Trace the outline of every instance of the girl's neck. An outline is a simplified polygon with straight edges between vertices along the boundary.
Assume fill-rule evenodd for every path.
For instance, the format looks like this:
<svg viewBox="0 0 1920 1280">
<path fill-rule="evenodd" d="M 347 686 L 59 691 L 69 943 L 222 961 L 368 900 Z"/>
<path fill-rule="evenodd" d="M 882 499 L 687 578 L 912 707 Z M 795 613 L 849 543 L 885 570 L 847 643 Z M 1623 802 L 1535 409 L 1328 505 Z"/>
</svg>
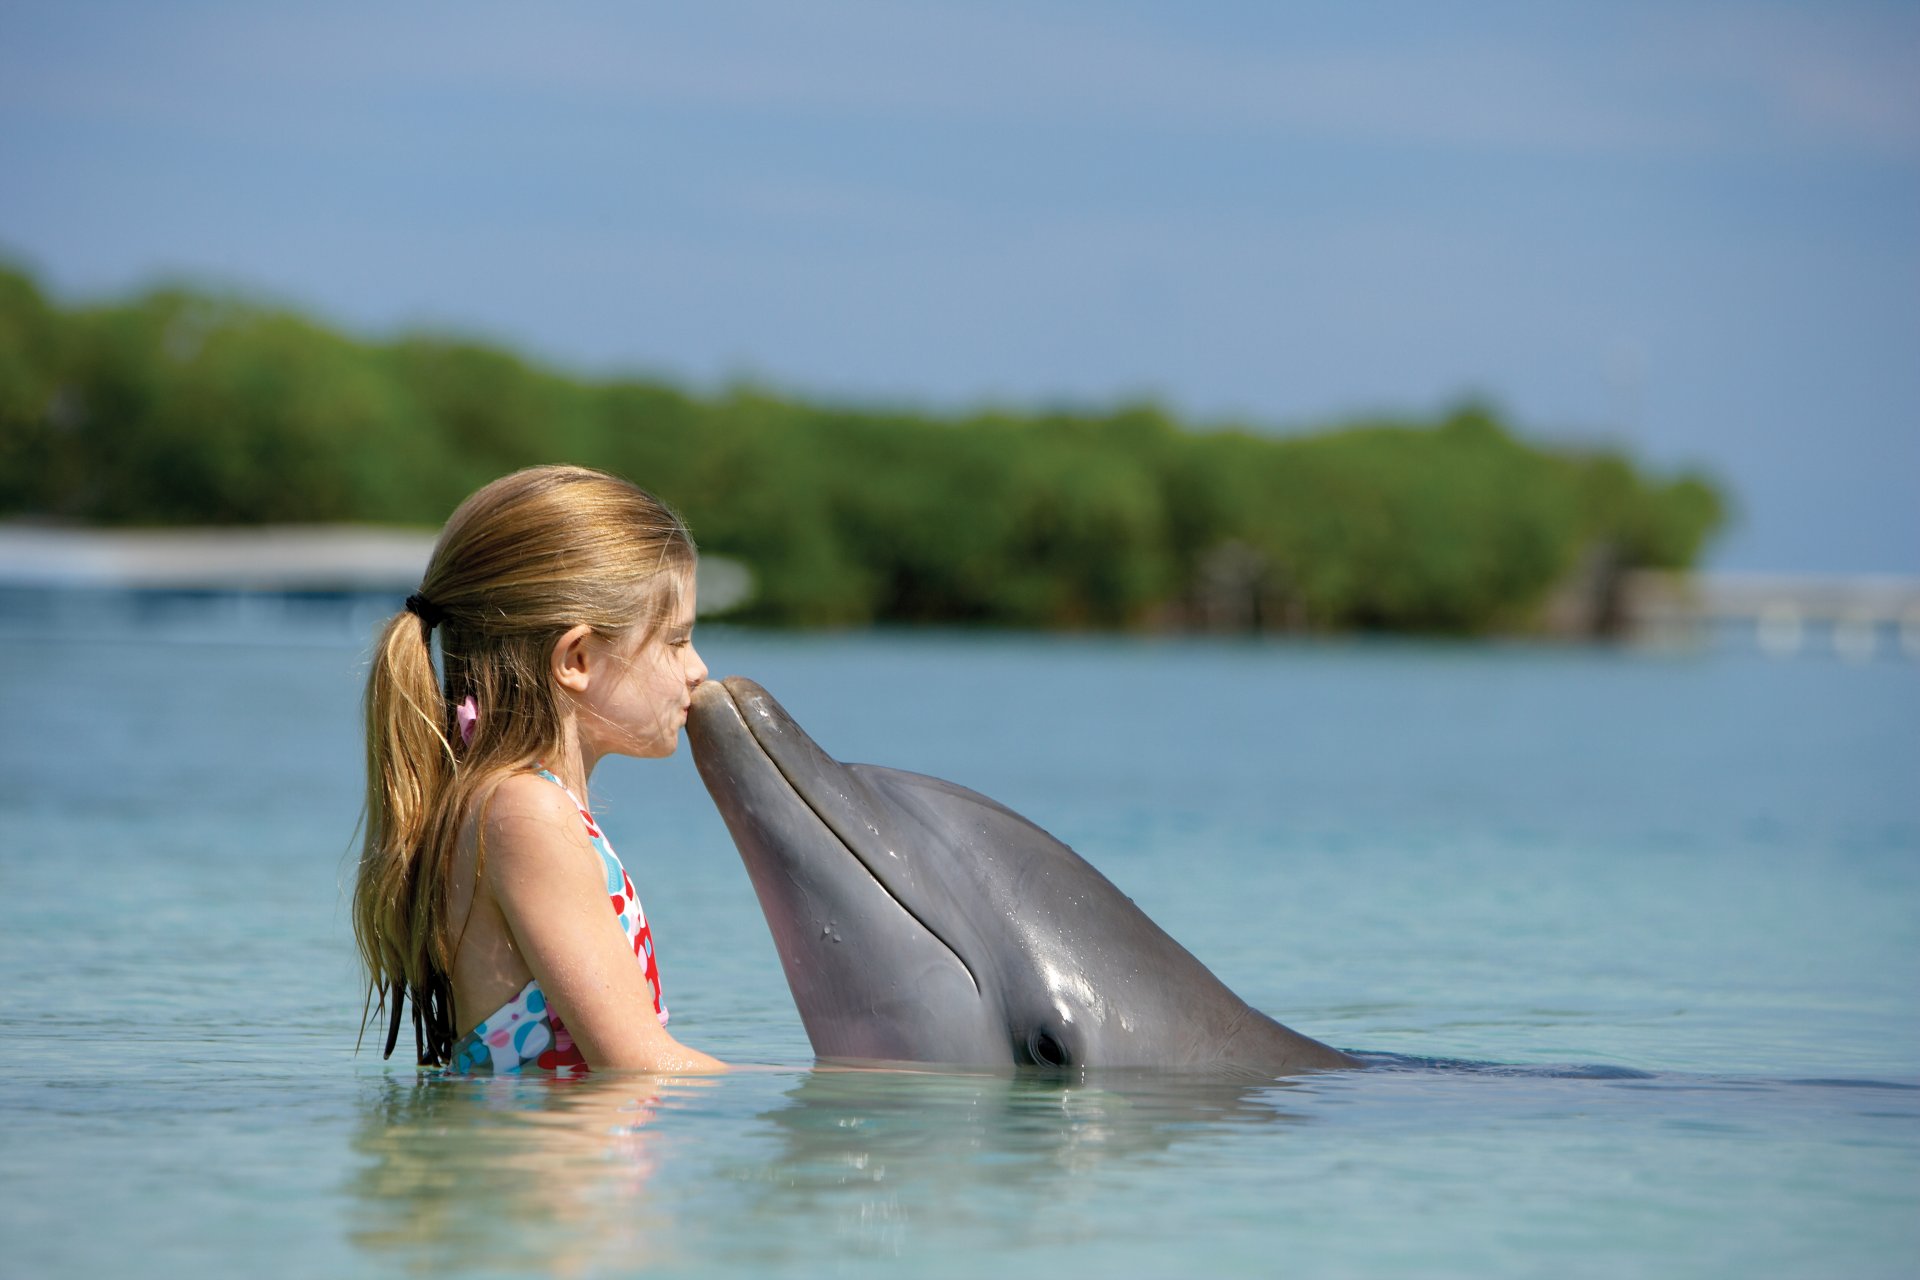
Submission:
<svg viewBox="0 0 1920 1280">
<path fill-rule="evenodd" d="M 570 718 L 563 723 L 558 747 L 544 762 L 545 767 L 585 801 L 589 779 L 598 757 L 587 753 L 582 745 L 574 724 Z"/>
</svg>

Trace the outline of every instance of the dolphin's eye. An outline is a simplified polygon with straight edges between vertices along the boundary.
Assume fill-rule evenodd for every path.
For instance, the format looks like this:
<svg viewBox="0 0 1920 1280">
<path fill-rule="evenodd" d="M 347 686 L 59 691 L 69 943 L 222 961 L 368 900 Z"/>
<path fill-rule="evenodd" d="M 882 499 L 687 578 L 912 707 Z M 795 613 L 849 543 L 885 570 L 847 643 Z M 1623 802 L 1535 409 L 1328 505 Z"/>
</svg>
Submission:
<svg viewBox="0 0 1920 1280">
<path fill-rule="evenodd" d="M 1064 1067 L 1069 1065 L 1069 1056 L 1065 1047 L 1053 1034 L 1044 1029 L 1036 1029 L 1029 1034 L 1027 1045 L 1029 1059 L 1035 1065 L 1049 1067 Z"/>
</svg>

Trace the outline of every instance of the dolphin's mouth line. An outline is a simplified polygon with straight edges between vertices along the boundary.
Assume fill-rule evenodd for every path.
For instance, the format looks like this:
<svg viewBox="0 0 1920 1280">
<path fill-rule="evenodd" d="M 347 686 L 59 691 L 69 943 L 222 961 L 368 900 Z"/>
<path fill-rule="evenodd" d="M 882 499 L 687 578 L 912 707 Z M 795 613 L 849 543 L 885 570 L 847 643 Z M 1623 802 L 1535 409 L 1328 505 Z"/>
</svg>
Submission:
<svg viewBox="0 0 1920 1280">
<path fill-rule="evenodd" d="M 898 908 L 916 923 L 952 957 L 969 979 L 978 997 L 981 993 L 980 984 L 971 967 L 945 937 L 897 895 L 855 850 L 842 832 L 814 803 L 782 766 L 778 758 L 768 750 L 753 730 L 750 720 L 741 710 L 731 689 L 723 689 L 762 755 L 781 777 L 793 794 L 840 844 L 847 855 Z"/>
</svg>

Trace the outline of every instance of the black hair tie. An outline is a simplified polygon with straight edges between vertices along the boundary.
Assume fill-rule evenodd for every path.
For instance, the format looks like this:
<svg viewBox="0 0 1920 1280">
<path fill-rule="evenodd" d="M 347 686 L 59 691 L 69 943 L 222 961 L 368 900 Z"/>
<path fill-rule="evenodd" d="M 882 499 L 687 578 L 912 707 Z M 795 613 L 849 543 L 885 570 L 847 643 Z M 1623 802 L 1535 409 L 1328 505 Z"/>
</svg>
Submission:
<svg viewBox="0 0 1920 1280">
<path fill-rule="evenodd" d="M 421 594 L 415 592 L 407 597 L 404 605 L 405 609 L 420 619 L 425 633 L 430 633 L 445 617 L 444 611 Z"/>
</svg>

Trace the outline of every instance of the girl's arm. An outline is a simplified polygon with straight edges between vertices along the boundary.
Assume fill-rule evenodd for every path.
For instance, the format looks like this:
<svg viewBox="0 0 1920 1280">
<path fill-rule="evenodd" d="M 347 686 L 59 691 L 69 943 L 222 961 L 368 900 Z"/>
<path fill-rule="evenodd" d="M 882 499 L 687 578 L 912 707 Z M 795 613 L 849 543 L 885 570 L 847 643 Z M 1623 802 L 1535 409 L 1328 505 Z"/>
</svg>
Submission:
<svg viewBox="0 0 1920 1280">
<path fill-rule="evenodd" d="M 608 900 L 601 860 L 586 836 L 578 810 L 561 788 L 532 775 L 514 775 L 501 782 L 485 811 L 485 874 L 523 959 L 591 1068 L 672 1071 L 722 1070 L 726 1064 L 676 1041 L 655 1018 L 652 992 Z"/>
</svg>

